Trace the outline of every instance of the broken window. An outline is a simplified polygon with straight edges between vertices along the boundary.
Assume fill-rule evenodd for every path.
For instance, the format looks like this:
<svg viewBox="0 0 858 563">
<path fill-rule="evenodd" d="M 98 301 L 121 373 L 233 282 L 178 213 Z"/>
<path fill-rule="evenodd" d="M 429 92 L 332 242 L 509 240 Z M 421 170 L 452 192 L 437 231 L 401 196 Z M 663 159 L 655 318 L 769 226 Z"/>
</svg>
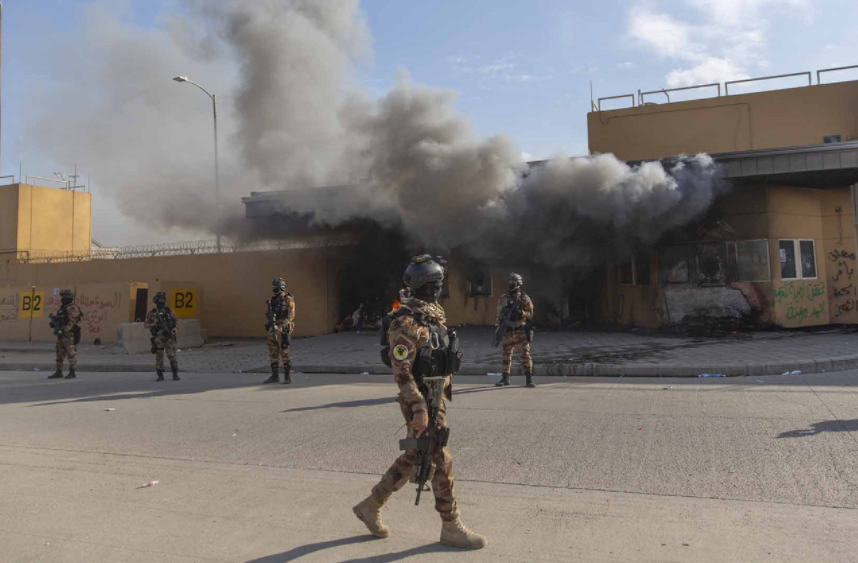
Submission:
<svg viewBox="0 0 858 563">
<path fill-rule="evenodd" d="M 620 284 L 627 285 L 634 285 L 634 273 L 632 261 L 624 261 L 620 263 L 619 270 L 619 276 Z"/>
<path fill-rule="evenodd" d="M 817 278 L 815 256 L 815 245 L 813 240 L 801 240 L 799 242 L 801 265 L 802 278 Z"/>
<path fill-rule="evenodd" d="M 649 255 L 638 255 L 633 259 L 634 271 L 634 280 L 636 285 L 650 285 L 650 272 Z"/>
<path fill-rule="evenodd" d="M 724 244 L 720 243 L 712 244 L 700 244 L 695 247 L 695 282 L 701 285 L 706 285 L 710 286 L 726 284 L 726 249 Z"/>
<path fill-rule="evenodd" d="M 814 240 L 779 240 L 779 258 L 781 269 L 781 279 L 813 279 L 817 277 L 815 254 L 815 245 Z"/>
<path fill-rule="evenodd" d="M 661 250 L 659 258 L 660 266 L 660 276 L 663 281 L 667 283 L 689 283 L 688 250 L 686 246 L 675 246 L 665 248 Z"/>
<path fill-rule="evenodd" d="M 727 252 L 729 279 L 733 281 L 767 281 L 771 279 L 768 240 L 764 239 L 757 240 L 727 242 Z"/>
<path fill-rule="evenodd" d="M 491 277 L 487 272 L 480 270 L 470 276 L 470 282 L 469 293 L 470 297 L 487 297 L 492 295 Z"/>
</svg>

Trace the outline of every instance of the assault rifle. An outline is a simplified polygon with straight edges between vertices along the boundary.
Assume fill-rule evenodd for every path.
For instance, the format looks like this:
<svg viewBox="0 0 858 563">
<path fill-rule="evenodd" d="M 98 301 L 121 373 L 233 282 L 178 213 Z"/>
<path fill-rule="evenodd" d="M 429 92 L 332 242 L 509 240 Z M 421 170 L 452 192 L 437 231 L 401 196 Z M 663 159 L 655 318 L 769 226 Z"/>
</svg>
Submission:
<svg viewBox="0 0 858 563">
<path fill-rule="evenodd" d="M 492 344 L 493 348 L 499 346 L 504 336 L 507 332 L 516 328 L 516 323 L 520 317 L 521 313 L 521 300 L 520 296 L 517 296 L 513 304 L 505 309 L 501 318 L 497 326 L 495 336 Z"/>
<path fill-rule="evenodd" d="M 446 376 L 422 378 L 426 389 L 425 400 L 428 408 L 429 422 L 427 427 L 419 437 L 400 440 L 400 450 L 412 450 L 416 452 L 413 478 L 417 485 L 415 505 L 419 505 L 422 492 L 431 490 L 426 486 L 427 481 L 431 481 L 436 468 L 432 458 L 434 454 L 448 444 L 451 428 L 439 425 L 438 418 L 446 381 Z"/>
<path fill-rule="evenodd" d="M 273 300 L 266 300 L 267 312 L 267 321 L 265 327 L 268 332 L 273 336 L 276 334 L 277 320 L 277 315 Z M 284 326 L 281 335 L 281 347 L 286 348 L 291 345 L 291 335 L 289 334 L 288 327 Z"/>
<path fill-rule="evenodd" d="M 55 313 L 49 313 L 50 322 L 49 326 L 52 328 L 55 336 L 64 336 L 66 332 L 66 328 L 70 321 L 68 312 L 65 308 L 61 308 Z"/>
<path fill-rule="evenodd" d="M 172 336 L 173 331 L 176 327 L 173 318 L 168 313 L 166 309 L 161 310 L 156 308 L 156 323 L 151 332 L 153 337 L 160 335 L 168 337 Z"/>
</svg>

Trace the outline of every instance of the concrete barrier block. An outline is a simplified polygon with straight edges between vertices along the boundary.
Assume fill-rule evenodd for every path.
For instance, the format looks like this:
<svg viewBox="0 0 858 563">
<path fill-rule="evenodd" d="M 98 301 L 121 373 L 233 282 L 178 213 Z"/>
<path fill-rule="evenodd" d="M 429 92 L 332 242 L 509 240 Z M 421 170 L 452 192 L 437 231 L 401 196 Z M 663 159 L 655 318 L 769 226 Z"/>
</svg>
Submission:
<svg viewBox="0 0 858 563">
<path fill-rule="evenodd" d="M 141 321 L 137 323 L 121 323 L 117 325 L 116 340 L 112 352 L 116 354 L 137 354 L 150 353 L 151 347 L 151 334 Z M 203 343 L 198 319 L 179 319 L 177 329 L 177 345 L 178 349 L 201 347 Z"/>
</svg>

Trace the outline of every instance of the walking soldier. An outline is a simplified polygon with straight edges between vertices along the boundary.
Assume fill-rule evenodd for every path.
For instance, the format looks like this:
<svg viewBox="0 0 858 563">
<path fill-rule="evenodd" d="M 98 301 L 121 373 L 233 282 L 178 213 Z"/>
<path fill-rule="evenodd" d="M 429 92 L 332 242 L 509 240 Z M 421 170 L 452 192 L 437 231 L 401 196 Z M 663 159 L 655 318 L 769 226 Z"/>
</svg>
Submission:
<svg viewBox="0 0 858 563">
<path fill-rule="evenodd" d="M 531 324 L 534 310 L 533 303 L 529 296 L 522 291 L 522 276 L 512 272 L 509 277 L 508 286 L 509 290 L 500 300 L 498 306 L 497 331 L 494 345 L 502 344 L 502 379 L 495 385 L 499 387 L 510 385 L 510 377 L 513 350 L 518 353 L 526 378 L 526 386 L 530 388 L 536 387 L 532 380 L 533 371 L 533 364 L 530 354 L 530 343 L 532 339 L 533 331 Z"/>
<path fill-rule="evenodd" d="M 418 484 L 418 498 L 426 482 L 430 482 L 435 499 L 435 506 L 442 520 L 440 543 L 456 547 L 477 549 L 486 546 L 486 538 L 469 530 L 462 522 L 455 497 L 451 453 L 447 442 L 450 432 L 446 425 L 446 399 L 451 399 L 451 376 L 458 369 L 461 358 L 455 331 L 446 329 L 445 311 L 437 302 L 441 292 L 445 268 L 442 262 L 423 255 L 413 259 L 403 276 L 407 289 L 400 293 L 401 307 L 384 319 L 383 357 L 393 370 L 394 379 L 399 388 L 398 402 L 407 425 L 407 439 L 401 441 L 400 448 L 405 450 L 373 488 L 369 496 L 352 509 L 375 537 L 389 537 L 390 529 L 381 521 L 381 508 L 394 492 L 400 489 L 410 480 Z"/>
</svg>

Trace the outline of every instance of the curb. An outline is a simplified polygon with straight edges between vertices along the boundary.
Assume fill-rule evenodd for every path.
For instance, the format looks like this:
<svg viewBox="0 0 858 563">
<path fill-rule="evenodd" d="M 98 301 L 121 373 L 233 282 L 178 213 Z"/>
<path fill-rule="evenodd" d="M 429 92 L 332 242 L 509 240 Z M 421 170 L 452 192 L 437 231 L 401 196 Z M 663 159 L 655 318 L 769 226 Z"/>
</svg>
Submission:
<svg viewBox="0 0 858 563">
<path fill-rule="evenodd" d="M 698 377 L 702 374 L 718 374 L 722 377 L 764 376 L 779 375 L 798 370 L 803 373 L 828 373 L 858 369 L 858 355 L 843 357 L 835 357 L 823 360 L 812 360 L 766 364 L 760 363 L 744 363 L 717 365 L 601 364 L 595 363 L 573 364 L 535 364 L 534 375 L 540 377 Z M 295 364 L 292 371 L 306 373 L 358 374 L 389 375 L 392 369 L 383 364 L 343 365 L 307 364 Z M 154 365 L 148 364 L 78 364 L 78 370 L 82 372 L 154 372 Z M 0 371 L 54 371 L 55 365 L 51 363 L 0 362 Z M 486 364 L 464 365 L 457 375 L 469 375 L 484 376 L 490 373 L 500 375 L 501 365 Z M 270 369 L 267 365 L 234 372 L 255 374 L 267 373 Z M 523 375 L 521 366 L 514 366 L 511 375 Z M 185 370 L 179 369 L 185 373 L 207 373 L 207 371 Z"/>
</svg>

